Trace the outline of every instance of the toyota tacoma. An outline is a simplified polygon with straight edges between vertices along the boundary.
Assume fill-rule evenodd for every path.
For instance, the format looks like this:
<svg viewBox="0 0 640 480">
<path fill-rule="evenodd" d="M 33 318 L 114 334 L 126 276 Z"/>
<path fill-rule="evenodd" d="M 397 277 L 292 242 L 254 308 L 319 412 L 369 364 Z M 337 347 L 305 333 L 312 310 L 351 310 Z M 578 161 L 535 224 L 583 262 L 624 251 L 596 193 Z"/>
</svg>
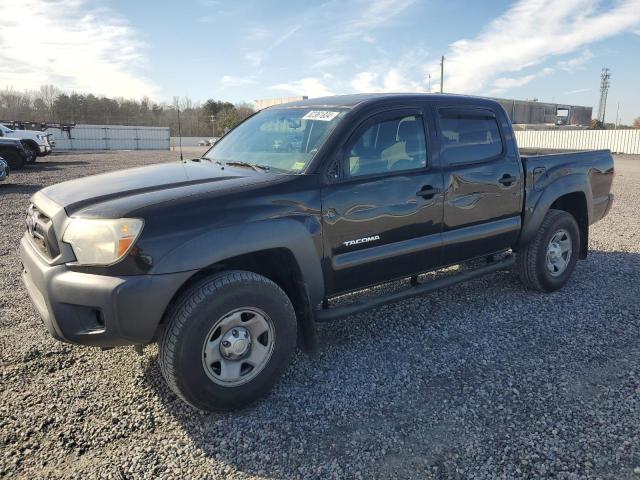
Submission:
<svg viewBox="0 0 640 480">
<path fill-rule="evenodd" d="M 99 347 L 159 343 L 159 366 L 168 384 L 179 397 L 201 410 L 224 410 L 243 406 L 266 393 L 285 368 L 295 347 L 315 349 L 315 322 L 331 320 L 496 271 L 514 269 L 526 287 L 545 293 L 559 289 L 568 281 L 578 260 L 587 258 L 589 226 L 606 215 L 612 205 L 613 158 L 608 150 L 534 156 L 520 155 L 507 114 L 497 102 L 488 99 L 442 94 L 378 94 L 328 97 L 275 106 L 254 114 L 218 141 L 201 158 L 120 171 L 74 180 L 45 188 L 33 195 L 20 248 L 24 283 L 49 332 L 58 340 Z M 331 301 L 343 294 L 404 278 L 407 288 L 350 303 Z M 426 282 L 421 274 L 461 264 L 467 267 Z"/>
</svg>

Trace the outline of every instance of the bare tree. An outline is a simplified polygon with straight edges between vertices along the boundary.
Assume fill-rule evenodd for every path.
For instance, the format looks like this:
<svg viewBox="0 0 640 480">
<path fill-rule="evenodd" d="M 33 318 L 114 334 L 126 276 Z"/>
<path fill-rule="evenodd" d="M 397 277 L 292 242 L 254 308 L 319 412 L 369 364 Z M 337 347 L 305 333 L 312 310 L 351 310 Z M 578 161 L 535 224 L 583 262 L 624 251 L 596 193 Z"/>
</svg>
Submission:
<svg viewBox="0 0 640 480">
<path fill-rule="evenodd" d="M 63 93 L 59 89 L 52 85 L 44 85 L 40 87 L 38 92 L 38 96 L 44 104 L 47 110 L 47 116 L 46 121 L 53 121 L 53 111 L 55 103 L 60 94 Z"/>
</svg>

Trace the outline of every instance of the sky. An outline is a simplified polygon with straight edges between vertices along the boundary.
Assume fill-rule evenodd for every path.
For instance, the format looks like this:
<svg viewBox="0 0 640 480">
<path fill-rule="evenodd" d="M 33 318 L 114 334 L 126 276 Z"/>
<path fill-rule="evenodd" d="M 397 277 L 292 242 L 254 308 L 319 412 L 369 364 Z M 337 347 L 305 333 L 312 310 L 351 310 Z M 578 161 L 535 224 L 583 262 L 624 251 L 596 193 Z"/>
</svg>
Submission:
<svg viewBox="0 0 640 480">
<path fill-rule="evenodd" d="M 618 107 L 621 122 L 629 123 L 640 114 L 640 0 L 496 0 L 474 1 L 452 0 L 337 0 L 315 1 L 175 0 L 171 2 L 144 0 L 0 0 L 0 88 L 35 89 L 44 84 L 53 84 L 65 90 L 170 102 L 174 96 L 187 96 L 196 102 L 211 98 L 236 102 L 251 102 L 256 99 L 303 95 L 311 97 L 360 92 L 439 91 L 441 54 L 445 56 L 444 91 L 592 106 L 596 115 L 599 97 L 600 70 L 605 66 L 612 70 L 606 121 L 614 121 Z"/>
</svg>

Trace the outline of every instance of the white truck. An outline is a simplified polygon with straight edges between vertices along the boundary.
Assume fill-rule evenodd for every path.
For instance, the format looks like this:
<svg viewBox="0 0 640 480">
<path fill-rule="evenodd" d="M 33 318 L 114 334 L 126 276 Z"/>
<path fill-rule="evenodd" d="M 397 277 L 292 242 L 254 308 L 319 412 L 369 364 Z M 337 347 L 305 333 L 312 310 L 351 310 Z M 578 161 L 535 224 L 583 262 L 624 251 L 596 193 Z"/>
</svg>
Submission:
<svg viewBox="0 0 640 480">
<path fill-rule="evenodd" d="M 49 135 L 41 131 L 23 130 L 14 130 L 0 123 L 0 137 L 14 138 L 20 140 L 24 147 L 27 153 L 27 157 L 26 161 L 29 163 L 33 162 L 40 156 L 45 156 L 52 152 L 52 143 L 50 140 Z"/>
</svg>

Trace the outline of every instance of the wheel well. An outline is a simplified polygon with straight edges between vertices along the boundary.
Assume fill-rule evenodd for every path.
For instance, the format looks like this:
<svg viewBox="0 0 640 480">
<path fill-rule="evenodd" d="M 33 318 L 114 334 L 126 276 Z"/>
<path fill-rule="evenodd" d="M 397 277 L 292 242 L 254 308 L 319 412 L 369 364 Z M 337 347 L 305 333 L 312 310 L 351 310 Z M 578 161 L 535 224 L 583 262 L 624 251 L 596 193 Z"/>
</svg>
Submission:
<svg viewBox="0 0 640 480">
<path fill-rule="evenodd" d="M 39 148 L 37 142 L 31 139 L 23 139 L 25 140 L 21 140 L 21 143 L 30 145 L 31 146 L 36 148 L 36 150 Z"/>
<path fill-rule="evenodd" d="M 574 192 L 560 197 L 554 201 L 550 208 L 567 212 L 573 216 L 578 224 L 581 238 L 580 258 L 586 258 L 588 251 L 588 240 L 589 224 L 587 203 L 585 194 L 582 192 Z"/>
<path fill-rule="evenodd" d="M 240 255 L 223 260 L 202 269 L 186 281 L 175 294 L 165 310 L 166 313 L 172 304 L 177 301 L 190 286 L 204 278 L 218 272 L 229 270 L 244 270 L 259 274 L 269 279 L 278 285 L 290 299 L 296 313 L 299 327 L 299 343 L 302 348 L 313 349 L 315 327 L 313 323 L 313 317 L 311 313 L 311 307 L 302 273 L 296 260 L 291 251 L 285 248 L 277 248 Z M 166 314 L 161 320 L 160 325 L 164 324 L 166 320 Z"/>
</svg>

